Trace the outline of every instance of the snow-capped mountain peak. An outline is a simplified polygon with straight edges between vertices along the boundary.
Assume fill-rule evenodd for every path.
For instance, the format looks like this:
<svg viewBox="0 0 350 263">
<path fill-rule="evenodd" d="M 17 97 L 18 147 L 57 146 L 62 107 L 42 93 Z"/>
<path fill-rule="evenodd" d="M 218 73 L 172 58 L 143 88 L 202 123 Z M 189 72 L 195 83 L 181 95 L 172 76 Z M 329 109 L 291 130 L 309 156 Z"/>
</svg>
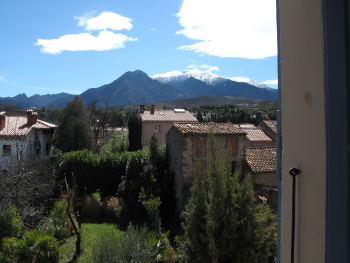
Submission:
<svg viewBox="0 0 350 263">
<path fill-rule="evenodd" d="M 172 71 L 160 74 L 153 75 L 152 78 L 164 83 L 174 82 L 184 80 L 189 78 L 192 77 L 196 79 L 200 80 L 210 85 L 219 80 L 225 79 L 209 71 L 204 71 L 197 69 L 189 69 L 191 70 L 179 71 Z"/>
</svg>

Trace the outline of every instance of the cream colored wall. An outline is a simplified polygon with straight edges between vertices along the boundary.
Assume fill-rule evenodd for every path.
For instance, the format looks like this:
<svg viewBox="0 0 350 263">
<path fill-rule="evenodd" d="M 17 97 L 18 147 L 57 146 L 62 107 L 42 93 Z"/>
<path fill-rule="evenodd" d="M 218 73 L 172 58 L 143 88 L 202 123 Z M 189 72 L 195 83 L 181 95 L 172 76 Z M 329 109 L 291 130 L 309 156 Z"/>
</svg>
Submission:
<svg viewBox="0 0 350 263">
<path fill-rule="evenodd" d="M 280 73 L 281 95 L 282 141 L 283 146 L 282 161 L 282 195 L 281 218 L 281 263 L 290 263 L 291 231 L 291 212 L 292 182 L 288 170 L 292 167 L 300 168 L 302 172 L 298 178 L 297 189 L 296 252 L 296 262 L 303 263 L 324 263 L 325 249 L 325 115 L 323 48 L 322 0 L 279 0 L 280 42 Z"/>
<path fill-rule="evenodd" d="M 164 145 L 165 145 L 166 141 L 166 135 L 170 128 L 172 127 L 173 123 L 174 122 L 142 122 L 142 144 L 148 146 L 152 135 L 155 135 L 160 143 Z M 156 133 L 155 134 L 154 129 L 156 125 L 161 125 L 162 128 L 160 133 Z"/>
</svg>

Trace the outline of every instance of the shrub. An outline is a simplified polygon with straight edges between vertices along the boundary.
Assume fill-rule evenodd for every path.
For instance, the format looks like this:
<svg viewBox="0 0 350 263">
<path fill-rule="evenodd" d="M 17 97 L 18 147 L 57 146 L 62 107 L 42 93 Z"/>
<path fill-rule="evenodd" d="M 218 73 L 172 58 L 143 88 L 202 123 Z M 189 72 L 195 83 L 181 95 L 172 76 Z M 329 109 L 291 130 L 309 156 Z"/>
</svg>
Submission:
<svg viewBox="0 0 350 263">
<path fill-rule="evenodd" d="M 53 236 L 42 232 L 37 230 L 33 230 L 27 232 L 25 236 L 26 243 L 30 248 L 32 255 L 32 262 L 41 263 L 53 263 L 58 262 L 59 254 L 59 244 L 57 240 Z"/>
<path fill-rule="evenodd" d="M 101 151 L 102 154 L 114 153 L 123 152 L 128 150 L 128 141 L 127 136 L 122 133 L 114 133 L 107 143 L 102 146 Z"/>
<path fill-rule="evenodd" d="M 55 202 L 50 214 L 49 217 L 42 220 L 40 224 L 39 225 L 39 230 L 46 232 L 52 235 L 59 240 L 63 240 L 70 236 L 70 232 L 69 225 L 69 221 L 67 213 L 67 204 L 66 200 L 60 200 Z"/>
<path fill-rule="evenodd" d="M 90 217 L 95 218 L 100 216 L 101 210 L 101 203 L 95 194 L 95 196 L 91 195 L 88 195 L 84 197 L 84 198 L 81 210 L 81 216 L 86 217 Z"/>
<path fill-rule="evenodd" d="M 108 196 L 110 197 L 107 197 L 103 198 L 103 203 L 102 208 L 104 215 L 111 217 L 114 217 L 119 218 L 121 211 L 122 207 L 122 203 L 120 198 L 114 197 Z"/>
<path fill-rule="evenodd" d="M 4 237 L 18 237 L 23 233 L 23 229 L 24 227 L 23 222 L 15 206 L 10 206 L 6 208 L 1 210 L 0 211 L 0 239 Z"/>
<path fill-rule="evenodd" d="M 97 234 L 93 246 L 92 262 L 106 263 L 123 262 L 132 262 L 145 263 L 154 262 L 156 254 L 156 246 L 158 242 L 158 236 L 144 228 L 140 228 L 129 226 L 126 232 L 124 233 L 120 231 L 111 225 L 102 229 Z"/>
<path fill-rule="evenodd" d="M 3 263 L 10 263 L 27 262 L 31 262 L 31 252 L 29 247 L 25 241 L 26 240 L 22 240 L 12 237 L 4 237 L 2 241 L 0 253 L 0 262 Z"/>
</svg>

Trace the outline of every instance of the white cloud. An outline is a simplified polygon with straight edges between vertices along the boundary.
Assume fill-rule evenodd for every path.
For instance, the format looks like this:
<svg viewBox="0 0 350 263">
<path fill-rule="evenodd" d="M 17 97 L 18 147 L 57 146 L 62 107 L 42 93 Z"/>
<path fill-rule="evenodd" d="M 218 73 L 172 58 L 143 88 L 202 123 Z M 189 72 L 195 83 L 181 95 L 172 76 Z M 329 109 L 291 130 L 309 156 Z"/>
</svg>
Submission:
<svg viewBox="0 0 350 263">
<path fill-rule="evenodd" d="M 112 32 L 115 30 L 130 30 L 133 26 L 131 22 L 131 19 L 112 12 L 102 12 L 97 16 L 91 17 L 91 14 L 78 17 L 76 17 L 79 26 L 83 27 L 90 32 L 75 34 L 68 34 L 52 39 L 38 39 L 35 45 L 40 46 L 43 53 L 52 54 L 59 54 L 65 51 L 105 51 L 124 47 L 126 42 L 135 41 L 138 39 L 136 38 L 130 37 L 123 34 Z M 98 33 L 92 33 L 92 31 L 98 31 Z"/>
<path fill-rule="evenodd" d="M 101 13 L 100 14 L 100 15 L 93 17 L 92 18 L 89 14 L 87 15 L 77 17 L 75 18 L 79 21 L 78 25 L 85 28 L 86 30 L 91 31 L 96 31 L 109 29 L 112 30 L 128 30 L 132 29 L 133 25 L 132 23 L 132 19 L 123 16 L 113 12 L 106 11 Z"/>
<path fill-rule="evenodd" d="M 155 28 L 150 28 L 150 31 L 157 31 L 159 29 Z"/>
<path fill-rule="evenodd" d="M 183 28 L 177 33 L 185 36 L 190 39 L 198 41 L 196 43 L 182 46 L 179 49 L 189 50 L 219 57 L 233 57 L 240 58 L 257 59 L 269 57 L 277 55 L 276 4 L 276 0 L 183 0 L 183 3 L 178 14 L 179 22 Z"/>
<path fill-rule="evenodd" d="M 122 48 L 124 47 L 126 42 L 131 41 L 135 41 L 138 39 L 129 37 L 125 35 L 109 31 L 101 31 L 95 36 L 90 33 L 70 34 L 64 35 L 58 38 L 54 39 L 37 39 L 36 45 L 41 47 L 41 51 L 44 53 L 53 54 L 59 54 L 64 51 L 103 51 L 115 49 Z"/>
<path fill-rule="evenodd" d="M 190 70 L 196 70 L 204 72 L 208 72 L 219 71 L 219 67 L 215 66 L 211 66 L 206 64 L 199 65 L 193 64 L 192 64 L 187 67 L 189 71 Z"/>
<path fill-rule="evenodd" d="M 260 83 L 267 85 L 278 85 L 278 79 L 273 79 L 275 80 L 266 80 Z"/>
</svg>

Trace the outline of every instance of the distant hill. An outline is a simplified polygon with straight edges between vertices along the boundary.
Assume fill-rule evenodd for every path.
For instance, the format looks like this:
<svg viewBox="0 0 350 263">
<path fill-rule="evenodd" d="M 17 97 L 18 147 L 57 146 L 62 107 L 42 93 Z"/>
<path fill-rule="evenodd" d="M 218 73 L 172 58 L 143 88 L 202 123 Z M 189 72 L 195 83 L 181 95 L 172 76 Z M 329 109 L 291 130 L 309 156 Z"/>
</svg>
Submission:
<svg viewBox="0 0 350 263">
<path fill-rule="evenodd" d="M 37 108 L 53 106 L 51 107 L 63 107 L 70 101 L 74 98 L 74 95 L 73 95 L 66 93 L 57 93 L 59 94 L 55 94 L 39 95 L 38 94 L 28 97 L 27 98 L 26 94 L 20 94 L 14 97 L 8 97 L 0 98 L 0 103 L 3 104 L 8 104 L 15 105 L 22 108 L 37 107 Z"/>
<path fill-rule="evenodd" d="M 173 101 L 199 97 L 208 98 L 209 96 L 216 97 L 233 97 L 251 100 L 277 100 L 277 90 L 265 87 L 259 87 L 246 83 L 233 81 L 225 78 L 208 75 L 187 75 L 164 78 L 166 77 L 151 78 L 147 74 L 140 70 L 127 72 L 111 83 L 95 88 L 88 89 L 80 95 L 83 101 L 87 104 L 95 103 L 100 106 L 122 106 L 142 104 L 158 103 L 166 101 Z M 5 104 L 12 104 L 23 108 L 36 107 L 55 107 L 59 108 L 63 107 L 73 99 L 74 95 L 63 93 L 58 94 L 36 95 L 28 97 L 24 94 L 20 94 L 14 97 L 10 97 L 0 98 L 0 103 Z"/>
</svg>

